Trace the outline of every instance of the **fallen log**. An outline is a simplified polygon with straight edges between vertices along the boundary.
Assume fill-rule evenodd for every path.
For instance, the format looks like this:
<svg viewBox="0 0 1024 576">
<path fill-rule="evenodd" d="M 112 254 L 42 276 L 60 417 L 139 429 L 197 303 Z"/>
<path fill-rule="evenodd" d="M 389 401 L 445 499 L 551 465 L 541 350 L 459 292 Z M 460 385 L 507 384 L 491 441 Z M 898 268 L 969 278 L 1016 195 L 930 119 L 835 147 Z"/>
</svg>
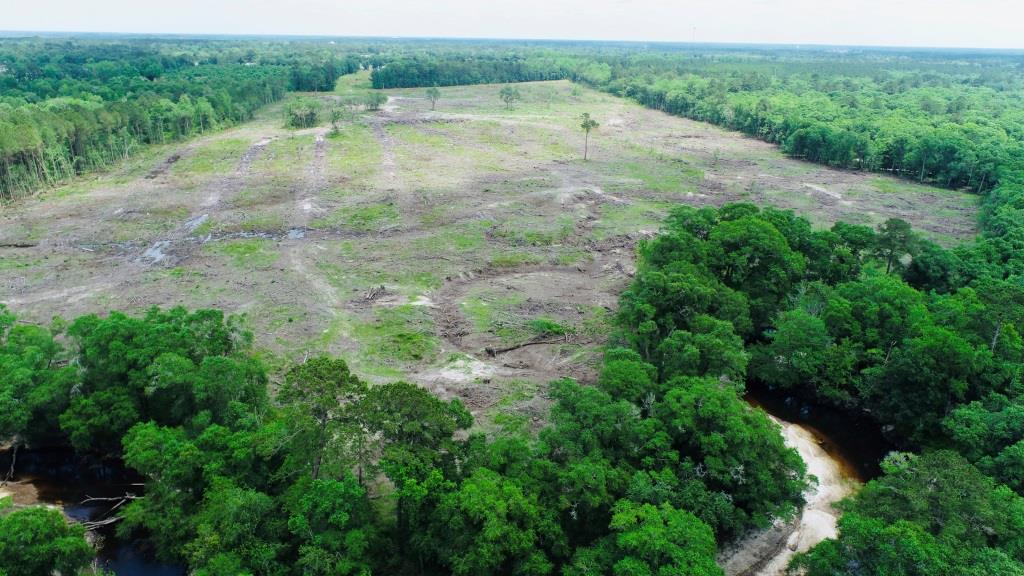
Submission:
<svg viewBox="0 0 1024 576">
<path fill-rule="evenodd" d="M 485 350 L 488 356 L 492 357 L 523 348 L 536 345 L 554 344 L 568 342 L 568 338 L 562 337 L 562 338 L 546 340 L 534 340 L 508 347 L 496 349 L 490 347 L 486 347 Z"/>
</svg>

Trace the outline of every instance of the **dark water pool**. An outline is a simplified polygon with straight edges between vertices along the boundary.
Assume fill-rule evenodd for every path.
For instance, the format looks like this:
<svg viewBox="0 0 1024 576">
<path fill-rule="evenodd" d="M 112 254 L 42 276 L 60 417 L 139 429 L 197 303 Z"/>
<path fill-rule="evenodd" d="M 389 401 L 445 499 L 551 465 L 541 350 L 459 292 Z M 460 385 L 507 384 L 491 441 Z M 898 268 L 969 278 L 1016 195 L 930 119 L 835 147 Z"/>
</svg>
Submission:
<svg viewBox="0 0 1024 576">
<path fill-rule="evenodd" d="M 784 392 L 748 384 L 746 399 L 750 404 L 760 407 L 778 419 L 799 424 L 813 433 L 820 439 L 823 448 L 845 468 L 848 475 L 865 482 L 881 475 L 880 463 L 888 453 L 896 448 L 884 438 L 878 426 L 868 418 L 804 400 Z"/>
<path fill-rule="evenodd" d="M 66 449 L 20 449 L 17 454 L 14 481 L 29 481 L 37 490 L 40 502 L 60 506 L 68 517 L 78 521 L 96 521 L 108 517 L 109 509 L 117 502 L 105 501 L 82 503 L 88 498 L 113 498 L 129 494 L 142 495 L 141 478 L 116 461 L 108 462 L 85 459 Z M 121 541 L 116 537 L 114 526 L 97 529 L 101 542 L 97 555 L 101 565 L 118 576 L 185 576 L 185 568 L 161 563 L 154 560 L 142 541 Z M 0 452 L 0 470 L 9 470 L 12 452 Z"/>
</svg>

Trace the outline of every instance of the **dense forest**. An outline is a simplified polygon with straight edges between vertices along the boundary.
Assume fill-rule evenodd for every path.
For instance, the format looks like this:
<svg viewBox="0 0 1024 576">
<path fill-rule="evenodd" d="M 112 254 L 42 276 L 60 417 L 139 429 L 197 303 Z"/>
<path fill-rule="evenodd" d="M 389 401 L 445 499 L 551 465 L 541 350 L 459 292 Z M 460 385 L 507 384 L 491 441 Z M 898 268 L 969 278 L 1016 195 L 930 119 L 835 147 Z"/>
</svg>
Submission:
<svg viewBox="0 0 1024 576">
<path fill-rule="evenodd" d="M 66 446 L 86 457 L 119 459 L 144 479 L 145 495 L 124 506 L 118 534 L 148 540 L 161 558 L 187 566 L 193 574 L 718 575 L 716 548 L 797 511 L 812 477 L 766 415 L 741 399 L 747 386 L 766 387 L 847 412 L 874 424 L 898 449 L 881 462 L 882 474 L 844 504 L 839 537 L 796 557 L 791 569 L 811 575 L 1024 574 L 1024 110 L 1020 58 L 1010 55 L 729 49 L 640 49 L 629 45 L 522 44 L 506 47 L 408 42 L 293 46 L 239 42 L 0 42 L 0 190 L 8 197 L 114 161 L 144 144 L 168 141 L 245 119 L 288 90 L 330 90 L 337 75 L 372 66 L 374 87 L 403 87 L 566 78 L 634 99 L 646 106 L 726 126 L 778 144 L 789 154 L 844 168 L 878 171 L 980 194 L 982 233 L 973 241 L 950 249 L 926 240 L 898 218 L 876 228 L 839 222 L 825 230 L 789 211 L 744 204 L 671 210 L 658 236 L 639 245 L 636 277 L 622 298 L 595 385 L 560 379 L 547 387 L 554 405 L 540 431 L 512 426 L 484 436 L 465 407 L 402 381 L 369 386 L 337 358 L 320 356 L 274 371 L 263 363 L 241 321 L 213 310 L 153 309 L 139 317 L 113 312 L 40 326 L 23 322 L 0 304 L 0 436 L 15 446 Z M 0 575 L 15 576 L 86 570 L 93 553 L 80 528 L 49 509 L 0 512 Z"/>
<path fill-rule="evenodd" d="M 145 478 L 145 495 L 125 508 L 118 533 L 148 537 L 162 558 L 187 565 L 195 574 L 580 574 L 653 572 L 670 565 L 694 574 L 720 574 L 714 559 L 717 540 L 729 539 L 797 509 L 806 481 L 802 462 L 763 413 L 750 408 L 739 398 L 744 364 L 742 345 L 726 322 L 708 319 L 715 348 L 735 361 L 725 368 L 684 365 L 661 375 L 634 350 L 610 349 L 597 388 L 566 380 L 551 383 L 551 423 L 535 436 L 516 428 L 494 437 L 464 433 L 474 420 L 458 400 L 444 402 L 418 386 L 400 382 L 370 387 L 349 371 L 344 361 L 319 356 L 288 369 L 275 396 L 269 396 L 267 370 L 251 353 L 248 335 L 218 312 L 176 309 L 132 317 L 117 313 L 43 327 L 19 323 L 8 311 L 0 316 L 0 436 L 31 445 L 68 444 L 81 454 L 119 458 Z M 60 513 L 27 508 L 1 520 L 13 528 L 0 533 L 0 551 L 8 576 L 39 573 L 30 561 L 53 547 L 51 532 L 75 544 L 60 547 L 49 566 L 85 568 L 91 556 L 78 528 L 66 527 Z M 718 374 L 736 379 L 724 386 Z"/>
<path fill-rule="evenodd" d="M 0 435 L 26 445 L 69 445 L 81 454 L 121 459 L 145 479 L 145 496 L 126 506 L 118 533 L 149 539 L 162 558 L 187 565 L 197 574 L 652 574 L 669 567 L 691 574 L 717 574 L 715 546 L 796 511 L 808 482 L 803 464 L 765 415 L 740 398 L 748 382 L 788 389 L 852 411 L 866 411 L 903 449 L 882 462 L 884 473 L 848 502 L 838 541 L 827 541 L 794 561 L 811 574 L 1012 574 L 1024 571 L 1024 504 L 1019 463 L 1021 336 L 1024 286 L 983 265 L 971 280 L 952 271 L 974 251 L 987 252 L 986 239 L 947 253 L 893 218 L 878 229 L 840 223 L 821 231 L 788 211 L 732 203 L 720 209 L 677 207 L 656 239 L 641 244 L 637 278 L 624 295 L 596 387 L 565 380 L 550 383 L 554 407 L 539 434 L 514 427 L 489 436 L 469 432 L 474 420 L 458 400 L 443 401 L 411 383 L 367 386 L 339 359 L 316 357 L 287 369 L 274 395 L 268 391 L 269 372 L 251 351 L 251 336 L 218 311 L 152 310 L 143 317 L 91 315 L 46 327 L 19 323 L 10 311 L 0 314 Z M 28 509 L 3 517 L 13 529 L 0 537 L 3 557 L 30 560 L 63 540 L 51 566 L 85 567 L 92 556 L 77 527 L 68 527 L 58 513 Z M 39 534 L 27 542 L 16 534 Z"/>
</svg>

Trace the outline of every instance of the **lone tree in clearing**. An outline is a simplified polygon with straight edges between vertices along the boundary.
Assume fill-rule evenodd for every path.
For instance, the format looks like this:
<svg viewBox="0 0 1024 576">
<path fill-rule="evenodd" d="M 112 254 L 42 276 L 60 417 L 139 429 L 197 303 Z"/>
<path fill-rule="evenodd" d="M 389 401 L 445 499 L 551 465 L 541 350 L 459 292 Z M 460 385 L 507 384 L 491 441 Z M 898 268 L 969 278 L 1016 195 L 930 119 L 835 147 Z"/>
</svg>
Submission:
<svg viewBox="0 0 1024 576">
<path fill-rule="evenodd" d="M 585 112 L 582 116 L 581 128 L 585 131 L 585 141 L 584 160 L 586 161 L 588 156 L 589 140 L 589 135 L 592 130 L 599 127 L 599 123 L 590 116 L 590 114 Z"/>
<path fill-rule="evenodd" d="M 506 85 L 499 93 L 500 98 L 505 102 L 508 109 L 511 109 L 513 104 L 522 98 L 520 93 L 517 88 Z"/>
<path fill-rule="evenodd" d="M 438 87 L 436 86 L 431 87 L 426 90 L 426 97 L 431 103 L 431 111 L 435 110 L 436 106 L 436 102 L 441 98 L 441 93 Z"/>
</svg>

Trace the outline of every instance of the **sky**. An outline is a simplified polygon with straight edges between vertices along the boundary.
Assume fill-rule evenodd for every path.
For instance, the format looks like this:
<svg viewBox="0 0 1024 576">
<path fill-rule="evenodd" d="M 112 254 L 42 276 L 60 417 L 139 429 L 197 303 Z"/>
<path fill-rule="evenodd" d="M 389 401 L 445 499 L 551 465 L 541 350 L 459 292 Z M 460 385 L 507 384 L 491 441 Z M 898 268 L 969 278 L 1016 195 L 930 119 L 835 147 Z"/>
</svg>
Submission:
<svg viewBox="0 0 1024 576">
<path fill-rule="evenodd" d="M 1024 0 L 418 0 L 0 0 L 0 31 L 64 31 L 203 34 L 296 34 L 301 35 L 567 39 L 952 47 L 999 48 L 1024 48 Z"/>
</svg>

